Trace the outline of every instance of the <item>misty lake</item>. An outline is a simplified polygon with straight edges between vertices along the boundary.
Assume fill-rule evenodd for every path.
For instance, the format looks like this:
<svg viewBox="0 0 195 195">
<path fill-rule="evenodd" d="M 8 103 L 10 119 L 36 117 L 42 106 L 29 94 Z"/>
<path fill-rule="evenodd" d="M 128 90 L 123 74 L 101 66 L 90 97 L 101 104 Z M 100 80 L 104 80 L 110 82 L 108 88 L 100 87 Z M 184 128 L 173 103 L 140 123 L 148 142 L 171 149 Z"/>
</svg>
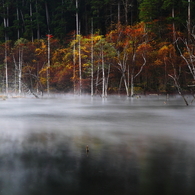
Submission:
<svg viewBox="0 0 195 195">
<path fill-rule="evenodd" d="M 0 100 L 0 195 L 102 195 L 186 195 L 195 195 L 195 105 L 186 106 L 180 97 L 171 97 L 167 102 L 165 97 L 161 96 L 142 97 L 138 99 L 134 99 L 123 97 L 109 97 L 103 100 L 99 97 L 92 98 L 87 96 L 83 97 L 63 96 L 38 99 L 27 98 Z M 90 152 L 85 152 L 87 144 Z"/>
</svg>

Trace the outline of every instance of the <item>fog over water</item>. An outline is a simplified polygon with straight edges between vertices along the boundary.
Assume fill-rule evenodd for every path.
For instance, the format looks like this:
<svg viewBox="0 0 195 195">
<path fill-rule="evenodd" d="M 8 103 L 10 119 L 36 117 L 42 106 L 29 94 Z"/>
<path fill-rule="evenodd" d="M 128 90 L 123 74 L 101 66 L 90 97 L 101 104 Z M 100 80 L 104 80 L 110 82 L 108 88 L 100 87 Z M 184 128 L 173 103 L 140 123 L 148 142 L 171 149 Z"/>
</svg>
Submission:
<svg viewBox="0 0 195 195">
<path fill-rule="evenodd" d="M 92 98 L 88 96 L 83 97 L 61 96 L 39 99 L 27 98 L 0 100 L 0 195 L 59 195 L 63 194 L 78 195 L 86 194 L 93 195 L 123 195 L 127 194 L 152 195 L 176 195 L 195 194 L 195 105 L 186 106 L 180 97 L 172 97 L 168 100 L 162 96 L 134 98 L 119 97 L 115 96 L 104 99 L 97 97 Z M 86 145 L 90 147 L 86 154 Z"/>
</svg>

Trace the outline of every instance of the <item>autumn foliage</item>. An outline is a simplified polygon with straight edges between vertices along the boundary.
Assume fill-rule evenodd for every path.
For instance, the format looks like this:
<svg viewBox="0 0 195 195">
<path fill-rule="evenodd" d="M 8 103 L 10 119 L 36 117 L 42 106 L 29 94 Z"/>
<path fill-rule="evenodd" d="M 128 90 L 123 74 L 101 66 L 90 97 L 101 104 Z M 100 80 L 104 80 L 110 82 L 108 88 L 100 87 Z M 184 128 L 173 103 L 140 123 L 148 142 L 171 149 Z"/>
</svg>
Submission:
<svg viewBox="0 0 195 195">
<path fill-rule="evenodd" d="M 194 82 L 194 77 L 189 71 L 189 64 L 193 69 L 193 63 L 189 61 L 193 55 L 194 49 L 184 41 L 178 41 L 174 43 L 169 41 L 163 42 L 155 39 L 155 34 L 148 29 L 146 23 L 140 22 L 133 26 L 127 25 L 117 24 L 104 36 L 96 33 L 85 36 L 80 35 L 76 39 L 74 32 L 66 45 L 62 44 L 55 36 L 49 35 L 43 39 L 31 41 L 20 39 L 14 43 L 10 41 L 5 44 L 1 44 L 0 51 L 1 49 L 1 91 L 4 92 L 4 67 L 5 59 L 4 52 L 6 48 L 7 53 L 6 60 L 8 67 L 9 91 L 17 93 L 18 91 L 19 63 L 22 63 L 22 82 L 23 91 L 30 90 L 39 93 L 45 93 L 47 86 L 47 79 L 50 81 L 50 90 L 53 92 L 63 92 L 78 93 L 80 81 L 82 84 L 82 93 L 90 93 L 93 89 L 93 93 L 105 96 L 108 94 L 119 93 L 125 94 L 132 97 L 134 94 L 157 93 L 172 93 L 176 92 L 174 83 L 170 76 L 178 77 L 178 81 L 186 92 L 190 89 L 186 86 Z M 51 65 L 49 68 L 49 79 L 47 77 L 48 65 L 48 41 L 50 41 L 50 57 Z M 82 76 L 81 81 L 79 75 L 79 55 L 80 55 Z M 80 47 L 80 53 L 77 48 Z"/>
</svg>

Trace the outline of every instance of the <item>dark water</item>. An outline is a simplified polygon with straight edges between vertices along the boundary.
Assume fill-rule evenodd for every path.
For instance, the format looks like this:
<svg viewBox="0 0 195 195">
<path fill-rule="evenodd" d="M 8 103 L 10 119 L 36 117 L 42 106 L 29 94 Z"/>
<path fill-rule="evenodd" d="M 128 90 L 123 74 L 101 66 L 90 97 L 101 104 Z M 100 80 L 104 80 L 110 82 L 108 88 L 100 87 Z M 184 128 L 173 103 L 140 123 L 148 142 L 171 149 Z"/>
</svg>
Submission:
<svg viewBox="0 0 195 195">
<path fill-rule="evenodd" d="M 184 195 L 195 194 L 195 106 L 186 107 L 180 98 L 172 98 L 164 104 L 165 98 L 161 97 L 144 98 L 131 100 L 124 97 L 111 97 L 105 100 L 99 98 L 81 97 L 65 97 L 61 98 L 39 99 L 9 99 L 5 101 L 0 101 L 0 195 L 60 195 L 64 194 L 77 195 L 155 195 Z M 86 145 L 89 145 L 89 153 L 86 153 Z"/>
</svg>

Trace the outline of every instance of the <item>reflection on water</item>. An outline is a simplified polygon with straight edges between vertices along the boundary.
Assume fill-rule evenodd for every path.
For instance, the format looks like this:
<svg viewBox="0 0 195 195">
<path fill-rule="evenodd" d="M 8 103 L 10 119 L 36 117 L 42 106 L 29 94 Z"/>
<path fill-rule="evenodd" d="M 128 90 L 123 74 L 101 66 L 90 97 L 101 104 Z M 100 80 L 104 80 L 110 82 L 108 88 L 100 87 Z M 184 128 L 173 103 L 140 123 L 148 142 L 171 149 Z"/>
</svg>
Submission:
<svg viewBox="0 0 195 195">
<path fill-rule="evenodd" d="M 0 195 L 24 195 L 83 194 L 92 194 L 119 195 L 123 194 L 156 195 L 195 194 L 195 152 L 194 107 L 185 107 L 180 100 L 171 100 L 165 106 L 162 99 L 147 100 L 149 99 L 135 100 L 121 99 L 115 98 L 104 101 L 97 99 L 62 98 L 60 99 L 46 99 L 34 100 L 30 99 L 16 100 L 9 99 L 5 102 L 0 102 Z M 89 148 L 89 152 L 85 153 L 87 144 Z"/>
</svg>

